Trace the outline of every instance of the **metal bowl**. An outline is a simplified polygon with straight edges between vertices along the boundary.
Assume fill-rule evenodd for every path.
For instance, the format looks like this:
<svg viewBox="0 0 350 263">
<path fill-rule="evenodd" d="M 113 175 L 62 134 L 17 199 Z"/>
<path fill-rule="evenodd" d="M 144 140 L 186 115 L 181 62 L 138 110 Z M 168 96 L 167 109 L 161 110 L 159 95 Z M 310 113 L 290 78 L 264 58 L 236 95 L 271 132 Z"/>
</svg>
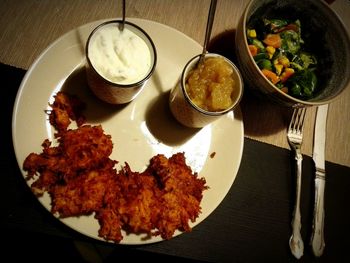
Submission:
<svg viewBox="0 0 350 263">
<path fill-rule="evenodd" d="M 248 87 L 256 93 L 268 98 L 273 101 L 286 106 L 297 107 L 316 106 L 329 103 L 338 97 L 350 83 L 350 43 L 349 36 L 342 21 L 337 15 L 324 1 L 314 0 L 303 1 L 293 0 L 251 0 L 247 6 L 239 22 L 236 32 L 236 54 L 242 75 Z M 263 18 L 278 18 L 299 19 L 301 22 L 302 37 L 306 43 L 312 47 L 316 47 L 312 51 L 316 56 L 318 60 L 318 86 L 316 94 L 313 98 L 306 100 L 299 99 L 285 93 L 275 86 L 264 76 L 251 55 L 248 47 L 247 34 L 247 25 L 255 20 Z"/>
</svg>

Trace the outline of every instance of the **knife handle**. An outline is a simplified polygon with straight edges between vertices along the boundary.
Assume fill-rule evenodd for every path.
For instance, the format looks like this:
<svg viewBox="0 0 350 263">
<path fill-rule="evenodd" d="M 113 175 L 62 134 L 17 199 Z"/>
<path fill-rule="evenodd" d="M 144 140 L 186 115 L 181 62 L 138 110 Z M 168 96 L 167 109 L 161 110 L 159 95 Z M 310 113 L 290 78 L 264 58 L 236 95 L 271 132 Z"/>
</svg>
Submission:
<svg viewBox="0 0 350 263">
<path fill-rule="evenodd" d="M 324 200 L 325 178 L 325 171 L 322 169 L 316 169 L 315 186 L 315 197 L 313 217 L 312 233 L 311 242 L 312 250 L 314 255 L 318 257 L 322 255 L 325 246 L 324 235 Z"/>
</svg>

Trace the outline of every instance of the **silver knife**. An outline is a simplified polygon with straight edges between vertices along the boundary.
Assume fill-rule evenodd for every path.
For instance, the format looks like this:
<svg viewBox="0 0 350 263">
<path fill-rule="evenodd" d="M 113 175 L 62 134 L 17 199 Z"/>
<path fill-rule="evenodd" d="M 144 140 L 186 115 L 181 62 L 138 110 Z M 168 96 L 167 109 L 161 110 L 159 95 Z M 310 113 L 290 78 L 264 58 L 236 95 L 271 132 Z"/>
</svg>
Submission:
<svg viewBox="0 0 350 263">
<path fill-rule="evenodd" d="M 313 218 L 312 232 L 311 243 L 313 254 L 318 257 L 322 255 L 325 246 L 324 235 L 324 200 L 325 178 L 325 158 L 326 126 L 327 120 L 328 104 L 322 105 L 317 108 L 314 136 L 313 154 L 313 158 L 315 165 L 316 170 L 315 179 L 315 196 Z"/>
</svg>

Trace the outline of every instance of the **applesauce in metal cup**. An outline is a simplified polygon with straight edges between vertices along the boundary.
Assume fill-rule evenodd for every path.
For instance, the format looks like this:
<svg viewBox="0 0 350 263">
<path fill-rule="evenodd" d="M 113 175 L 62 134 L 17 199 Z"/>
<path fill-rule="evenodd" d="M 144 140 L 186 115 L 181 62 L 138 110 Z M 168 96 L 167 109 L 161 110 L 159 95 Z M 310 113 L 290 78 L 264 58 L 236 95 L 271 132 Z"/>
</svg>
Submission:
<svg viewBox="0 0 350 263">
<path fill-rule="evenodd" d="M 169 99 L 170 110 L 176 119 L 182 124 L 187 127 L 200 128 L 216 120 L 235 108 L 241 99 L 243 92 L 243 82 L 239 71 L 233 63 L 225 57 L 218 54 L 210 53 L 206 53 L 203 64 L 197 65 L 200 55 L 197 55 L 188 62 L 183 71 L 179 83 L 171 91 Z"/>
</svg>

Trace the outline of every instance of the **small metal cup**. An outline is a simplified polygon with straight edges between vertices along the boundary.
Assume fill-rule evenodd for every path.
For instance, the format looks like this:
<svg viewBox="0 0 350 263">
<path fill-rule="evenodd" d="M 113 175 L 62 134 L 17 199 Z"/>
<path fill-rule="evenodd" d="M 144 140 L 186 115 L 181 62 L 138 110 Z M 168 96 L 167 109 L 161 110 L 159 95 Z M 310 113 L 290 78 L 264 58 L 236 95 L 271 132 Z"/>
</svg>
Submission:
<svg viewBox="0 0 350 263">
<path fill-rule="evenodd" d="M 193 57 L 185 66 L 180 79 L 177 85 L 171 90 L 169 99 L 169 103 L 170 109 L 173 115 L 179 122 L 185 126 L 193 128 L 201 128 L 209 124 L 218 119 L 235 108 L 238 104 L 243 94 L 243 83 L 241 75 L 238 69 L 231 61 L 224 57 L 218 54 L 211 53 L 207 53 L 204 58 L 213 57 L 221 57 L 225 59 L 232 67 L 233 71 L 233 76 L 235 83 L 235 87 L 233 97 L 233 101 L 232 105 L 228 108 L 222 111 L 217 111 L 213 112 L 204 110 L 193 103 L 190 98 L 186 91 L 185 85 L 188 74 L 197 64 L 200 57 L 200 55 Z"/>
<path fill-rule="evenodd" d="M 106 102 L 112 104 L 122 104 L 130 102 L 142 91 L 146 83 L 153 73 L 156 66 L 157 58 L 157 54 L 155 46 L 151 38 L 143 29 L 132 23 L 125 21 L 125 28 L 131 31 L 141 38 L 145 42 L 149 49 L 151 56 L 151 64 L 147 73 L 143 78 L 133 83 L 124 84 L 113 82 L 109 80 L 97 71 L 89 57 L 89 48 L 95 34 L 104 27 L 116 27 L 117 30 L 122 21 L 120 20 L 112 20 L 101 24 L 94 29 L 89 36 L 86 45 L 86 55 L 87 61 L 86 65 L 87 81 L 90 88 L 97 97 Z"/>
</svg>

